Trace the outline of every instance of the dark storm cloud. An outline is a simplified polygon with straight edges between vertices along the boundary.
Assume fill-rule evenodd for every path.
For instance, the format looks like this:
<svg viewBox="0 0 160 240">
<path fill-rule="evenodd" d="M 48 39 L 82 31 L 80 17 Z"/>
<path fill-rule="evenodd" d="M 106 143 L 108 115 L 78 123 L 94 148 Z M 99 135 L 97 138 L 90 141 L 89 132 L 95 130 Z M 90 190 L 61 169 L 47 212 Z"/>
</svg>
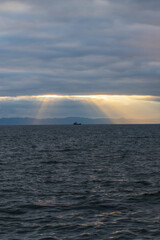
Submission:
<svg viewBox="0 0 160 240">
<path fill-rule="evenodd" d="M 3 96 L 47 94 L 92 94 L 100 93 L 105 94 L 140 94 L 159 95 L 159 91 L 160 63 L 159 58 L 160 28 L 159 24 L 160 20 L 160 2 L 155 0 L 151 1 L 147 0 L 80 0 L 82 1 L 74 0 L 32 0 L 14 1 L 2 0 L 0 7 L 0 95 Z"/>
</svg>

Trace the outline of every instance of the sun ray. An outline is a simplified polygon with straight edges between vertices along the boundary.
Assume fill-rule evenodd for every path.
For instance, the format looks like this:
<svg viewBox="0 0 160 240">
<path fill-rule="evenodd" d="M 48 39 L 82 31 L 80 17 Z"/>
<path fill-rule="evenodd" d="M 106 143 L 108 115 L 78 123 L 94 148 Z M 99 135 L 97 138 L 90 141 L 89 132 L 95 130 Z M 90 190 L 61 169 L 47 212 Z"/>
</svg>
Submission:
<svg viewBox="0 0 160 240">
<path fill-rule="evenodd" d="M 38 124 L 38 120 L 44 117 L 44 112 L 47 107 L 48 98 L 47 100 L 47 98 L 43 98 L 43 100 L 42 98 L 40 102 L 39 100 L 39 103 L 40 105 L 36 114 L 36 116 L 33 124 Z"/>
<path fill-rule="evenodd" d="M 64 95 L 50 94 L 48 95 L 42 95 L 20 96 L 0 96 L 0 102 L 8 101 L 12 102 L 23 101 L 32 101 L 37 103 L 38 109 L 35 114 L 37 119 L 46 117 L 46 112 L 49 105 L 53 105 L 53 113 L 54 111 L 54 104 L 58 102 L 63 105 L 67 101 L 77 101 L 82 104 L 88 113 L 88 116 L 95 113 L 95 117 L 99 112 L 99 115 L 111 119 L 115 123 L 119 123 L 126 119 L 128 123 L 132 123 L 133 119 L 135 123 L 143 123 L 145 118 L 149 119 L 155 118 L 160 119 L 160 96 L 142 95 L 84 95 Z"/>
</svg>

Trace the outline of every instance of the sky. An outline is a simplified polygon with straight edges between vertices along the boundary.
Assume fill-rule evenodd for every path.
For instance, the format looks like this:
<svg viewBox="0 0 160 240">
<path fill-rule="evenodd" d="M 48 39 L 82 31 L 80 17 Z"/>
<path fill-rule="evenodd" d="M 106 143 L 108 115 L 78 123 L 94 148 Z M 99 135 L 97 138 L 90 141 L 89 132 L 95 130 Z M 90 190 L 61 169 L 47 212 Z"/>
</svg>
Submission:
<svg viewBox="0 0 160 240">
<path fill-rule="evenodd" d="M 0 0 L 0 117 L 63 117 L 70 116 L 101 117 L 156 118 L 160 119 L 160 0 L 154 0 L 66 0 Z M 97 96 L 91 98 L 87 96 Z"/>
</svg>

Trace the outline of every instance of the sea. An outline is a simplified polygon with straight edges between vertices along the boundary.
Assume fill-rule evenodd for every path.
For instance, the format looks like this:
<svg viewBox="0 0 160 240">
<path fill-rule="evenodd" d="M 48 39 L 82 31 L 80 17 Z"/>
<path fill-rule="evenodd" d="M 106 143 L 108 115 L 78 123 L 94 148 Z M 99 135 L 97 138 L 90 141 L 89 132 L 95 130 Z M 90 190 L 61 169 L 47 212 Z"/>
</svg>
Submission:
<svg viewBox="0 0 160 240">
<path fill-rule="evenodd" d="M 0 126 L 0 239 L 5 240 L 26 240 L 30 239 L 43 240 L 88 240 L 92 239 L 99 240 L 130 240 L 160 240 L 160 125 L 82 125 L 78 126 L 66 125 L 52 125 L 48 126 Z"/>
</svg>

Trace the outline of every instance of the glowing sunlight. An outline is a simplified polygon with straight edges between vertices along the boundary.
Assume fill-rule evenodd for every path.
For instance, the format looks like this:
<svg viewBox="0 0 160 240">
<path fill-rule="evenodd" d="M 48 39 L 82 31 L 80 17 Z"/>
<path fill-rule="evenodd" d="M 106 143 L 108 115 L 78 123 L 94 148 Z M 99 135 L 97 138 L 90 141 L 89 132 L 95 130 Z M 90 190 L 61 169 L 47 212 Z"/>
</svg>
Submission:
<svg viewBox="0 0 160 240">
<path fill-rule="evenodd" d="M 45 117 L 45 112 L 47 109 L 49 104 L 53 106 L 53 112 L 54 110 L 54 104 L 61 100 L 61 104 L 63 104 L 63 101 L 69 100 L 72 101 L 77 101 L 81 103 L 84 107 L 84 109 L 86 105 L 93 115 L 94 112 L 99 111 L 103 114 L 104 117 L 109 118 L 116 124 L 119 118 L 123 119 L 123 118 L 128 120 L 128 123 L 134 119 L 134 123 L 145 123 L 144 121 L 147 119 L 160 118 L 160 97 L 155 96 L 135 95 L 52 95 L 43 95 L 21 96 L 10 96 L 0 97 L 0 102 L 7 101 L 33 101 L 38 103 L 38 108 L 35 114 L 37 119 Z"/>
</svg>

